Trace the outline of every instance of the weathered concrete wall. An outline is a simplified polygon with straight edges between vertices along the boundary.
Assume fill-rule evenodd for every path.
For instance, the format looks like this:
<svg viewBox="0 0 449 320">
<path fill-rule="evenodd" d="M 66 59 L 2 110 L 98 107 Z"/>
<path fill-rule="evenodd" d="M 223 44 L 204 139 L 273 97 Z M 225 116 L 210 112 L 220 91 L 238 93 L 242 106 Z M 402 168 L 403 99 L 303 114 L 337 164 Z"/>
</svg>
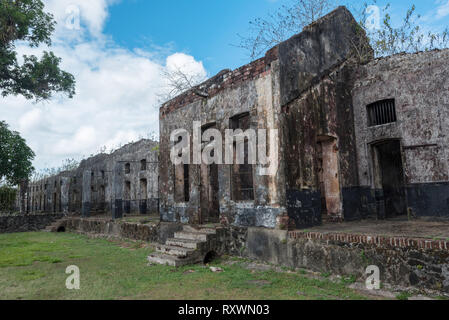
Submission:
<svg viewBox="0 0 449 320">
<path fill-rule="evenodd" d="M 407 205 L 417 216 L 431 216 L 440 217 L 449 216 L 449 64 L 449 50 L 408 54 L 402 54 L 376 60 L 366 65 L 360 66 L 355 74 L 356 81 L 353 91 L 353 96 L 359 177 L 361 186 L 374 193 L 376 186 L 375 180 L 373 147 L 376 143 L 391 139 L 400 140 L 405 179 Z M 367 105 L 385 99 L 395 99 L 397 122 L 378 126 L 368 127 Z"/>
<path fill-rule="evenodd" d="M 262 58 L 234 71 L 224 71 L 198 87 L 183 94 L 162 106 L 160 113 L 161 156 L 160 163 L 161 213 L 163 221 L 177 221 L 185 223 L 198 223 L 201 210 L 201 177 L 199 165 L 189 167 L 190 193 L 189 202 L 175 202 L 175 171 L 170 159 L 170 134 L 177 129 L 185 129 L 193 136 L 192 123 L 197 120 L 203 125 L 214 124 L 224 137 L 225 130 L 230 128 L 231 119 L 236 115 L 248 113 L 250 117 L 250 129 L 277 129 L 280 134 L 280 143 L 277 148 L 279 164 L 276 174 L 270 177 L 259 175 L 261 166 L 253 166 L 254 201 L 233 201 L 231 165 L 219 165 L 220 222 L 226 225 L 244 226 L 279 227 L 284 225 L 288 206 L 290 215 L 295 221 L 297 226 L 320 223 L 320 211 L 314 203 L 313 213 L 298 209 L 296 203 L 310 201 L 315 195 L 321 201 L 317 187 L 305 191 L 308 183 L 316 186 L 312 173 L 314 164 L 303 160 L 301 170 L 309 172 L 310 179 L 302 185 L 298 180 L 286 185 L 286 179 L 300 178 L 290 172 L 296 170 L 298 153 L 304 152 L 300 157 L 313 159 L 314 151 L 320 126 L 324 134 L 339 135 L 338 126 L 345 121 L 351 121 L 352 115 L 347 92 L 342 87 L 345 82 L 346 73 L 336 74 L 340 78 L 330 85 L 326 84 L 319 88 L 312 88 L 354 54 L 351 44 L 367 38 L 355 32 L 355 20 L 346 8 L 342 7 L 309 26 L 301 34 L 290 39 L 272 49 Z M 353 157 L 354 151 L 350 143 L 353 134 L 347 125 L 341 134 L 341 149 L 348 158 Z M 304 118 L 298 123 L 284 115 L 289 108 L 298 110 Z M 342 159 L 341 166 L 353 169 L 355 159 Z M 311 126 L 310 135 L 305 139 L 294 134 L 302 135 Z M 289 137 L 286 127 L 294 131 Z M 350 186 L 357 183 L 351 181 Z"/>
<path fill-rule="evenodd" d="M 322 78 L 321 82 L 283 108 L 283 131 L 284 159 L 288 174 L 286 178 L 287 194 L 287 204 L 290 218 L 294 221 L 297 228 L 313 226 L 321 224 L 323 209 L 324 198 L 326 194 L 324 186 L 331 179 L 336 182 L 336 187 L 341 194 L 338 199 L 333 200 L 341 209 L 331 213 L 329 207 L 329 218 L 335 221 L 342 220 L 351 220 L 358 208 L 350 201 L 353 197 L 357 198 L 358 194 L 354 190 L 358 183 L 357 161 L 354 128 L 351 124 L 353 120 L 352 97 L 348 88 L 351 84 L 351 75 L 356 64 L 349 59 L 347 62 L 330 71 L 328 75 Z M 333 164 L 335 168 L 323 168 L 323 164 L 331 157 L 336 161 L 326 162 Z M 327 172 L 334 173 L 332 177 L 323 176 Z M 322 147 L 329 142 L 333 148 Z"/>
<path fill-rule="evenodd" d="M 101 154 L 82 161 L 79 167 L 72 171 L 53 176 L 31 184 L 27 189 L 28 207 L 29 212 L 75 212 L 82 213 L 86 216 L 109 212 L 118 205 L 122 208 L 116 212 L 136 213 L 143 212 L 154 214 L 158 214 L 158 143 L 148 140 L 141 141 L 127 145 L 110 154 Z M 126 200 L 124 196 L 125 183 L 129 181 L 130 191 Z M 124 169 L 129 163 L 129 173 Z M 142 163 L 143 159 L 147 163 L 144 167 Z M 122 200 L 117 203 L 116 200 Z"/>
<path fill-rule="evenodd" d="M 18 215 L 4 216 L 0 216 L 0 233 L 9 233 L 26 232 L 39 231 L 44 229 L 55 221 L 63 217 L 63 215 L 59 214 L 48 214 L 36 215 L 30 214 L 28 215 Z"/>
<path fill-rule="evenodd" d="M 230 128 L 230 119 L 237 115 L 249 112 L 251 119 L 250 128 L 278 129 L 278 119 L 279 107 L 272 91 L 273 82 L 277 81 L 273 76 L 272 70 L 276 63 L 272 60 L 276 52 L 270 52 L 266 57 L 240 69 L 231 72 L 221 73 L 201 86 L 201 91 L 210 92 L 209 98 L 198 98 L 189 104 L 184 104 L 177 99 L 169 102 L 161 108 L 160 127 L 161 147 L 160 166 L 161 216 L 164 221 L 178 221 L 184 223 L 198 223 L 200 219 L 199 213 L 201 208 L 201 177 L 199 165 L 191 165 L 189 170 L 190 182 L 190 196 L 188 202 L 176 203 L 175 198 L 175 180 L 174 167 L 170 159 L 170 134 L 177 129 L 186 129 L 193 137 L 193 122 L 198 121 L 203 125 L 214 123 L 219 131 L 225 136 L 225 130 Z M 220 222 L 227 225 L 232 224 L 244 226 L 253 225 L 271 227 L 275 227 L 277 217 L 285 212 L 282 202 L 282 188 L 276 187 L 283 178 L 279 169 L 273 177 L 266 177 L 258 174 L 260 169 L 258 165 L 253 166 L 254 188 L 254 201 L 233 201 L 231 194 L 231 166 L 219 164 L 218 171 Z"/>
<path fill-rule="evenodd" d="M 381 281 L 394 285 L 441 291 L 449 293 L 449 242 L 441 241 L 402 239 L 353 235 L 310 234 L 298 232 L 279 231 L 256 228 L 249 228 L 248 233 L 246 255 L 250 258 L 294 268 L 302 268 L 318 272 L 329 272 L 340 275 L 355 276 L 361 280 L 366 278 L 365 272 L 367 267 L 371 265 L 379 266 L 381 273 Z"/>
</svg>

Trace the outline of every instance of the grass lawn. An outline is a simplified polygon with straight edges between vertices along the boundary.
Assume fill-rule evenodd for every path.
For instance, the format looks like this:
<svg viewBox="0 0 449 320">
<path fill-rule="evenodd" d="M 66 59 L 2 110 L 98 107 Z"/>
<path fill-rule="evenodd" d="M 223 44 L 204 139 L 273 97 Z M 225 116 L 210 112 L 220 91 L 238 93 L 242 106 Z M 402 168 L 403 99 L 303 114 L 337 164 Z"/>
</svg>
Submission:
<svg viewBox="0 0 449 320">
<path fill-rule="evenodd" d="M 79 299 L 176 299 L 180 300 L 203 299 L 225 300 L 232 299 L 362 299 L 369 298 L 348 288 L 346 284 L 325 279 L 315 279 L 299 273 L 267 271 L 256 271 L 245 268 L 241 260 L 231 263 L 232 258 L 224 258 L 212 264 L 225 270 L 221 273 L 213 273 L 206 267 L 201 265 L 178 268 L 163 266 L 148 266 L 146 259 L 152 249 L 144 244 L 124 241 L 113 242 L 105 240 L 93 239 L 80 235 L 65 233 L 20 233 L 20 234 L 0 234 L 0 299 Z M 68 290 L 65 286 L 67 275 L 65 271 L 70 264 L 80 267 L 81 290 Z"/>
</svg>

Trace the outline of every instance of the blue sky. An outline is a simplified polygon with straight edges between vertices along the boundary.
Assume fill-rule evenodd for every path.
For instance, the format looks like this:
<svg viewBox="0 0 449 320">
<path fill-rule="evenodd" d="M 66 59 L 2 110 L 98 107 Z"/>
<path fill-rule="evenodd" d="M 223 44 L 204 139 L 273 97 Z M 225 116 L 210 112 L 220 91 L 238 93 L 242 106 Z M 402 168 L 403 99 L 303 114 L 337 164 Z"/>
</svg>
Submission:
<svg viewBox="0 0 449 320">
<path fill-rule="evenodd" d="M 182 0 L 151 0 L 130 0 L 111 6 L 110 15 L 104 32 L 111 35 L 115 41 L 121 45 L 132 48 L 151 44 L 176 51 L 181 51 L 193 56 L 202 61 L 209 72 L 215 73 L 225 68 L 235 68 L 248 62 L 248 57 L 242 49 L 231 46 L 239 43 L 238 33 L 245 33 L 248 27 L 248 21 L 259 16 L 263 16 L 280 5 L 281 1 L 255 0 Z"/>
<path fill-rule="evenodd" d="M 231 45 L 240 43 L 237 34 L 245 34 L 248 29 L 248 22 L 257 17 L 262 17 L 275 10 L 281 5 L 291 1 L 272 0 L 142 0 L 127 0 L 112 6 L 109 11 L 109 18 L 106 24 L 105 33 L 110 34 L 117 43 L 130 48 L 153 45 L 187 53 L 202 61 L 209 72 L 214 74 L 223 69 L 228 68 L 233 69 L 249 61 L 247 53 L 243 50 Z M 412 2 L 405 0 L 377 1 L 380 8 L 391 2 L 391 13 L 394 21 L 400 21 Z M 446 1 L 429 1 L 419 0 L 414 2 L 417 7 L 417 12 L 423 15 L 431 14 L 438 6 L 448 2 Z M 449 24 L 447 18 L 429 23 L 439 28 L 444 24 Z M 347 1 L 350 6 L 359 6 L 361 1 L 352 1 Z"/>
<path fill-rule="evenodd" d="M 167 86 L 162 73 L 175 67 L 204 78 L 215 74 L 223 69 L 234 69 L 249 62 L 248 52 L 231 45 L 239 42 L 238 33 L 245 35 L 250 21 L 257 17 L 263 17 L 283 4 L 289 4 L 292 0 L 43 0 L 46 10 L 53 13 L 58 24 L 53 37 L 52 51 L 62 59 L 62 67 L 73 74 L 77 82 L 77 94 L 72 100 L 57 95 L 51 101 L 35 103 L 20 97 L 9 97 L 2 99 L 0 118 L 22 134 L 36 154 L 34 165 L 39 170 L 50 167 L 59 167 L 66 158 L 79 160 L 102 151 L 108 152 L 127 143 L 151 136 L 159 131 L 158 95 Z M 423 29 L 441 30 L 449 24 L 449 0 L 419 0 L 415 2 L 419 13 L 423 15 Z M 390 12 L 394 22 L 401 21 L 410 5 L 410 1 L 392 1 Z M 38 56 L 48 47 L 30 48 L 20 42 L 17 47 L 20 54 L 34 54 Z M 361 6 L 363 1 L 345 0 L 352 6 Z M 378 1 L 378 6 L 384 6 L 388 1 Z"/>
</svg>

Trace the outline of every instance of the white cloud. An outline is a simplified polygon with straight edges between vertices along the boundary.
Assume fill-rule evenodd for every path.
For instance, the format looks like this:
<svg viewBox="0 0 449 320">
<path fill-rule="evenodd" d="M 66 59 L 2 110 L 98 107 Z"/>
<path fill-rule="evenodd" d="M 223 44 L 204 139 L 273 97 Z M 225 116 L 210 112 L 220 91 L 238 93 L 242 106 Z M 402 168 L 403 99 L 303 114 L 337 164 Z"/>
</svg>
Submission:
<svg viewBox="0 0 449 320">
<path fill-rule="evenodd" d="M 445 17 L 449 15 L 449 1 L 447 0 L 445 1 L 439 1 L 439 6 L 437 9 L 437 19 L 440 19 Z"/>
<path fill-rule="evenodd" d="M 155 58 L 159 53 L 139 48 L 132 50 L 120 47 L 102 33 L 103 27 L 108 15 L 108 6 L 118 1 L 102 0 L 46 0 L 46 9 L 55 15 L 58 25 L 51 50 L 62 59 L 62 68 L 74 74 L 77 82 L 77 94 L 72 100 L 58 95 L 50 101 L 36 104 L 21 97 L 8 97 L 2 99 L 2 120 L 6 120 L 12 128 L 19 131 L 36 153 L 35 167 L 39 169 L 60 166 L 63 160 L 69 158 L 80 158 L 98 152 L 104 145 L 109 149 L 137 140 L 142 137 L 148 137 L 150 133 L 159 131 L 158 122 L 159 112 L 157 108 L 158 94 L 164 86 L 164 81 L 161 76 L 161 69 L 176 66 L 189 73 L 207 75 L 202 63 L 183 53 L 174 53 L 166 58 L 165 65 Z M 79 5 L 81 16 L 81 30 L 64 30 L 65 10 L 69 4 Z M 17 49 L 21 53 L 40 55 L 43 48 L 33 49 L 19 44 Z"/>
</svg>

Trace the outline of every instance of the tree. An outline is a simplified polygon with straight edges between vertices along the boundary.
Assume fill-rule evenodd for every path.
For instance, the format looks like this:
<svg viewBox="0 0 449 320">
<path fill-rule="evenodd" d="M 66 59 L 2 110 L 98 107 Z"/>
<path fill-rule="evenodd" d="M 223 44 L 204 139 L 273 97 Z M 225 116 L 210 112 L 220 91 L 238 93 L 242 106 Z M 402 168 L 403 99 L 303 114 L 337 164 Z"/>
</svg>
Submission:
<svg viewBox="0 0 449 320">
<path fill-rule="evenodd" d="M 174 66 L 170 68 L 166 68 L 161 71 L 162 78 L 164 82 L 164 87 L 161 88 L 161 93 L 158 94 L 158 105 L 162 104 L 189 90 L 194 89 L 195 93 L 200 96 L 207 96 L 207 93 L 202 92 L 197 86 L 207 78 L 203 73 L 199 72 L 188 72 L 188 66 L 184 65 L 185 66 Z"/>
<path fill-rule="evenodd" d="M 336 1 L 328 0 L 296 0 L 287 5 L 283 5 L 280 9 L 264 18 L 259 17 L 250 22 L 249 35 L 247 36 L 238 35 L 240 42 L 238 46 L 248 51 L 251 59 L 254 59 L 263 54 L 268 50 L 278 44 L 286 40 L 293 35 L 301 32 L 304 27 L 310 24 L 326 14 L 336 5 Z"/>
<path fill-rule="evenodd" d="M 0 92 L 2 96 L 15 95 L 21 95 L 28 99 L 43 100 L 50 99 L 55 92 L 64 93 L 71 99 L 75 93 L 75 78 L 70 74 L 60 69 L 61 59 L 55 56 L 53 52 L 44 51 L 40 59 L 33 55 L 24 55 L 22 65 L 18 62 L 15 44 L 19 41 L 27 43 L 34 48 L 43 45 L 51 46 L 51 35 L 54 31 L 56 22 L 51 14 L 44 12 L 44 3 L 39 0 L 0 0 Z"/>
<path fill-rule="evenodd" d="M 34 169 L 32 165 L 32 161 L 35 156 L 34 152 L 28 147 L 25 140 L 21 137 L 19 133 L 9 130 L 8 125 L 2 121 L 0 123 L 0 182 L 6 182 L 12 185 L 17 185 L 23 181 L 28 179 L 32 173 Z"/>
<path fill-rule="evenodd" d="M 390 14 L 388 12 L 391 4 L 387 4 L 380 13 L 380 26 L 377 28 L 368 28 L 369 23 L 366 23 L 368 7 L 365 3 L 365 10 L 363 10 L 362 18 L 359 25 L 363 27 L 370 39 L 371 44 L 377 57 L 383 56 L 387 56 L 405 52 L 409 53 L 414 52 L 425 51 L 447 47 L 449 43 L 449 30 L 447 28 L 441 32 L 424 31 L 420 25 L 421 17 L 416 11 L 416 6 L 412 5 L 407 11 L 399 26 L 393 26 Z M 375 5 L 377 0 L 374 0 Z"/>
<path fill-rule="evenodd" d="M 447 47 L 449 43 L 449 29 L 439 32 L 425 32 L 420 26 L 421 16 L 416 13 L 416 8 L 413 4 L 406 14 L 401 24 L 397 26 L 393 25 L 389 13 L 390 5 L 384 6 L 382 10 L 377 5 L 377 1 L 373 0 L 370 5 L 366 3 L 358 8 L 352 7 L 353 14 L 359 21 L 354 27 L 357 32 L 365 33 L 370 40 L 370 44 L 374 51 L 376 57 L 386 56 L 402 52 L 415 52 Z M 248 51 L 250 58 L 254 59 L 266 52 L 267 50 L 294 35 L 301 32 L 305 26 L 313 22 L 343 2 L 336 0 L 296 0 L 289 5 L 284 5 L 280 9 L 264 18 L 258 18 L 250 22 L 249 35 L 245 36 L 237 35 L 241 38 L 238 46 Z M 370 10 L 374 6 L 379 9 L 378 16 L 378 27 L 372 28 L 368 22 Z M 352 43 L 355 54 L 362 60 L 365 60 L 364 54 L 369 51 L 364 47 L 366 43 Z"/>
</svg>

